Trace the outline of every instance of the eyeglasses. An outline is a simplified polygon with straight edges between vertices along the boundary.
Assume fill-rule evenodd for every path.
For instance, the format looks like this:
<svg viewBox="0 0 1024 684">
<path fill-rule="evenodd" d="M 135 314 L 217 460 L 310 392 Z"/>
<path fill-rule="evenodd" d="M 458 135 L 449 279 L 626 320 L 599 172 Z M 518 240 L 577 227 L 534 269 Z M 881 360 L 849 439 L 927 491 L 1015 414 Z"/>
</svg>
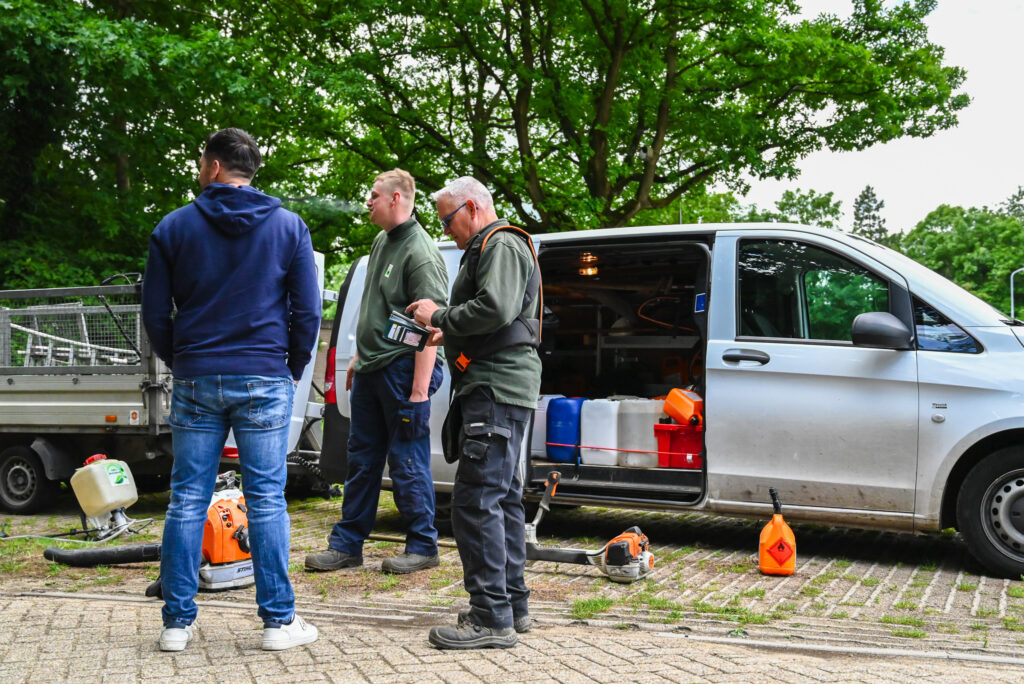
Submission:
<svg viewBox="0 0 1024 684">
<path fill-rule="evenodd" d="M 448 229 L 451 221 L 456 214 L 463 208 L 468 204 L 464 202 L 453 211 L 444 217 L 440 219 L 440 223 L 441 222 L 444 229 Z"/>
</svg>

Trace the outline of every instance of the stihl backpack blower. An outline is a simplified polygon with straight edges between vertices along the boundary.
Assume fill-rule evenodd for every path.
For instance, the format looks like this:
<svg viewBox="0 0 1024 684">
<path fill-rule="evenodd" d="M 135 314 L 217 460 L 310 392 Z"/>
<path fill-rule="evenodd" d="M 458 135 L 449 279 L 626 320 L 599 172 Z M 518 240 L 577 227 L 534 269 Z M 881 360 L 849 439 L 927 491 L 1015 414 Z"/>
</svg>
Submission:
<svg viewBox="0 0 1024 684">
<path fill-rule="evenodd" d="M 631 527 L 610 541 L 603 547 L 594 551 L 545 547 L 538 546 L 536 530 L 545 512 L 550 511 L 550 503 L 559 482 L 560 472 L 552 471 L 546 480 L 545 491 L 533 522 L 526 524 L 526 560 L 542 560 L 595 566 L 614 582 L 631 583 L 650 574 L 654 567 L 654 554 L 650 551 L 648 537 L 636 526 Z"/>
</svg>

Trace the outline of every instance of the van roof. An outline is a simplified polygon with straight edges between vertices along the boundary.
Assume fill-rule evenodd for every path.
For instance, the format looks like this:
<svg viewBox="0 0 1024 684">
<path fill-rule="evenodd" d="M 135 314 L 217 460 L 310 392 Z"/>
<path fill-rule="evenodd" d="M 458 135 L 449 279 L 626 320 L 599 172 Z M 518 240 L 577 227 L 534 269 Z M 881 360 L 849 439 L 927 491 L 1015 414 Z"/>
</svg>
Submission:
<svg viewBox="0 0 1024 684">
<path fill-rule="evenodd" d="M 747 231 L 756 230 L 770 231 L 783 229 L 842 238 L 850 238 L 849 234 L 832 229 L 793 223 L 752 223 L 722 223 L 676 224 L 645 226 L 637 226 L 543 233 L 533 234 L 534 241 L 539 244 L 581 240 L 613 240 L 619 238 L 635 237 L 639 234 L 656 234 L 664 236 L 704 235 L 726 231 L 741 230 Z M 439 242 L 439 247 L 446 249 L 456 249 L 455 242 L 448 240 Z"/>
</svg>

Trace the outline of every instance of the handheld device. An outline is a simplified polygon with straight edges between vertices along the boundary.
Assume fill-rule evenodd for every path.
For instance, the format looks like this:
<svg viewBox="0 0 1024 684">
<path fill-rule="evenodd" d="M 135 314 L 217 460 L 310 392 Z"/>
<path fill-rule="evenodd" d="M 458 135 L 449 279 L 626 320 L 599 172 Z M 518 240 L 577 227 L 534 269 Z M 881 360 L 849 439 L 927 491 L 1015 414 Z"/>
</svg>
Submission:
<svg viewBox="0 0 1024 684">
<path fill-rule="evenodd" d="M 384 335 L 386 339 L 396 343 L 411 347 L 421 352 L 430 336 L 430 331 L 417 323 L 412 319 L 396 311 L 392 311 L 389 317 L 389 326 Z"/>
</svg>

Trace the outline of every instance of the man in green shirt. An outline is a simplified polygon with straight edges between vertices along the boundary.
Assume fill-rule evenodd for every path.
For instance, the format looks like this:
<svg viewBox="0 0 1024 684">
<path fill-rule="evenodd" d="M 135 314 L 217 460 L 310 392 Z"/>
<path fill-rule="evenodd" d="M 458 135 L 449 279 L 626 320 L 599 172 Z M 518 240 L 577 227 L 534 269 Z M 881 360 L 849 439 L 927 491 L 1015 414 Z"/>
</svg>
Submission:
<svg viewBox="0 0 1024 684">
<path fill-rule="evenodd" d="M 449 307 L 426 299 L 415 301 L 406 309 L 419 323 L 436 329 L 430 343 L 443 341 L 453 380 L 453 400 L 445 426 L 445 457 L 459 462 L 452 495 L 452 524 L 464 570 L 464 585 L 470 596 L 470 610 L 461 612 L 457 627 L 433 627 L 428 638 L 436 647 L 458 649 L 515 646 L 518 632 L 529 631 L 528 590 L 525 583 L 525 535 L 519 455 L 524 435 L 540 392 L 541 364 L 536 348 L 539 341 L 540 274 L 529 235 L 497 218 L 489 190 L 472 177 L 461 177 L 433 195 L 445 231 L 465 253 L 453 286 Z"/>
<path fill-rule="evenodd" d="M 332 529 L 327 550 L 306 556 L 305 564 L 308 569 L 325 571 L 362 566 L 362 545 L 371 532 L 376 515 L 384 465 L 388 465 L 396 503 L 407 532 L 405 552 L 382 562 L 384 572 L 408 573 L 438 565 L 434 488 L 430 466 L 429 428 L 430 398 L 442 381 L 442 368 L 435 346 L 418 351 L 385 338 L 391 312 L 403 310 L 411 301 L 423 299 L 444 306 L 448 288 L 447 270 L 436 244 L 412 216 L 415 188 L 413 177 L 397 168 L 377 176 L 367 201 L 370 221 L 382 228 L 371 246 L 356 333 L 357 352 L 347 370 L 346 389 L 350 390 L 351 420 L 348 448 L 348 474 L 344 487 L 342 518 Z"/>
</svg>

